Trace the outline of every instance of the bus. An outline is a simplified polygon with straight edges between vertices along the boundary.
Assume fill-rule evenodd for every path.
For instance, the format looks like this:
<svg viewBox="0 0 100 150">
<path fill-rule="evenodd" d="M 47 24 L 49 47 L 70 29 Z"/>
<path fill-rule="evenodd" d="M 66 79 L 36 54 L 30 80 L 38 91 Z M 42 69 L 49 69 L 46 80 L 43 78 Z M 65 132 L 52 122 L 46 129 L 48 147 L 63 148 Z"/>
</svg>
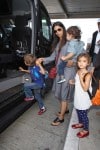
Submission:
<svg viewBox="0 0 100 150">
<path fill-rule="evenodd" d="M 23 66 L 24 67 L 23 57 L 26 53 L 30 53 L 34 54 L 37 58 L 40 57 L 46 57 L 50 55 L 50 48 L 52 37 L 51 22 L 47 11 L 45 7 L 41 1 L 39 0 L 19 0 L 21 1 L 15 0 L 1 0 L 0 3 L 0 121 L 0 132 L 1 132 L 18 117 L 31 106 L 32 106 L 33 102 L 32 101 L 27 103 L 23 101 L 23 82 L 25 82 L 25 75 L 18 70 L 19 66 Z"/>
</svg>

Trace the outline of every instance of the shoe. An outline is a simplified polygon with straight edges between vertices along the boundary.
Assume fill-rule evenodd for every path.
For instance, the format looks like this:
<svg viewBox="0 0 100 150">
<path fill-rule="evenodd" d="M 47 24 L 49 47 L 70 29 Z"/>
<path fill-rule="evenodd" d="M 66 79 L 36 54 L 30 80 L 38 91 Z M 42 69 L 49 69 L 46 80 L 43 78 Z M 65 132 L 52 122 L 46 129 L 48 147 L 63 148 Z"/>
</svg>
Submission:
<svg viewBox="0 0 100 150">
<path fill-rule="evenodd" d="M 58 117 L 50 124 L 53 126 L 57 126 L 64 122 L 64 119 L 60 120 Z"/>
<path fill-rule="evenodd" d="M 32 97 L 28 97 L 24 98 L 24 101 L 30 101 L 34 100 L 34 96 Z"/>
<path fill-rule="evenodd" d="M 62 112 L 59 112 L 55 115 L 59 116 L 61 113 Z M 68 114 L 69 112 L 69 110 L 66 110 L 65 114 Z"/>
<path fill-rule="evenodd" d="M 73 124 L 72 127 L 73 129 L 82 128 L 83 128 L 83 125 L 81 124 Z"/>
<path fill-rule="evenodd" d="M 81 131 L 77 133 L 77 137 L 82 138 L 87 137 L 89 135 L 89 131 L 85 132 L 84 130 L 82 131 Z"/>
<path fill-rule="evenodd" d="M 42 109 L 40 109 L 40 112 L 39 110 L 38 115 L 42 115 L 46 110 L 46 108 Z"/>
<path fill-rule="evenodd" d="M 57 82 L 58 84 L 62 83 L 66 81 L 65 77 L 64 79 L 62 79 Z"/>
</svg>

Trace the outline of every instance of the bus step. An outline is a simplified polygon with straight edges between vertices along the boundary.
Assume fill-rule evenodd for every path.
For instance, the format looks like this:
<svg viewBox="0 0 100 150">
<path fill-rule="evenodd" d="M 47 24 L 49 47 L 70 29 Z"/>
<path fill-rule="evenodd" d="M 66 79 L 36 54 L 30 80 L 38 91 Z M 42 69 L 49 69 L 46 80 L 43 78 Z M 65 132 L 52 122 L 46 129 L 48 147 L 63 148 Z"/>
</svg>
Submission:
<svg viewBox="0 0 100 150">
<path fill-rule="evenodd" d="M 0 134 L 2 132 L 12 123 L 20 116 L 29 108 L 33 105 L 33 102 L 32 101 L 28 102 L 22 101 L 21 103 L 17 104 L 17 106 L 8 111 L 3 115 L 0 117 Z"/>
<path fill-rule="evenodd" d="M 19 85 L 12 88 L 10 88 L 10 89 L 0 93 L 0 132 L 1 132 L 5 129 L 17 118 L 25 111 L 32 106 L 34 102 L 33 101 L 29 102 L 25 102 L 24 99 L 23 87 L 22 84 Z"/>
</svg>

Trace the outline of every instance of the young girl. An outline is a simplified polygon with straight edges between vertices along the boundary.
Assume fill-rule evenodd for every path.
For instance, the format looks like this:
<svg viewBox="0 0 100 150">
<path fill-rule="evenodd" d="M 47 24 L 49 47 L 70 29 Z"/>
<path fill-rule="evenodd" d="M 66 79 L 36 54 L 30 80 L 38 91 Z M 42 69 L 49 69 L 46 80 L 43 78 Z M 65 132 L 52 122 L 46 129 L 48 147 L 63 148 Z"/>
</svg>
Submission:
<svg viewBox="0 0 100 150">
<path fill-rule="evenodd" d="M 75 87 L 74 102 L 74 106 L 76 110 L 78 117 L 79 123 L 75 124 L 72 125 L 72 128 L 75 129 L 79 128 L 83 128 L 83 130 L 77 133 L 77 137 L 82 138 L 83 138 L 89 135 L 89 120 L 87 115 L 88 111 L 88 110 L 92 104 L 88 93 L 87 91 L 89 91 L 87 90 L 91 91 L 91 74 L 88 72 L 87 67 L 88 67 L 90 63 L 90 59 L 89 55 L 85 53 L 81 53 L 77 58 L 77 63 L 78 69 L 77 73 L 75 77 Z"/>
<path fill-rule="evenodd" d="M 42 112 L 43 114 L 46 110 L 46 109 L 43 102 L 40 91 L 41 89 L 44 85 L 44 80 L 43 76 L 45 73 L 45 71 L 41 64 L 39 62 L 32 54 L 26 54 L 24 57 L 24 61 L 26 66 L 28 66 L 28 70 L 26 70 L 21 67 L 19 67 L 19 70 L 23 72 L 30 73 L 32 79 L 32 83 L 25 83 L 24 86 L 24 91 L 26 98 L 23 100 L 28 101 L 33 100 L 34 98 L 32 90 L 34 90 L 34 94 L 36 99 L 38 102 L 40 110 L 38 113 L 38 115 L 42 115 Z"/>
<path fill-rule="evenodd" d="M 75 59 L 76 61 L 76 59 L 79 54 L 83 52 L 84 48 L 84 42 L 80 41 L 81 37 L 81 29 L 80 31 L 79 27 L 75 26 L 72 26 L 68 28 L 66 32 L 66 36 L 68 43 L 68 48 L 67 46 L 68 51 L 66 52 L 68 52 L 66 56 L 62 56 L 61 59 L 61 61 L 58 67 L 58 73 L 60 77 L 59 81 L 56 83 L 62 83 L 66 81 L 65 77 L 64 76 L 64 70 L 66 66 L 66 62 L 69 60 Z"/>
</svg>

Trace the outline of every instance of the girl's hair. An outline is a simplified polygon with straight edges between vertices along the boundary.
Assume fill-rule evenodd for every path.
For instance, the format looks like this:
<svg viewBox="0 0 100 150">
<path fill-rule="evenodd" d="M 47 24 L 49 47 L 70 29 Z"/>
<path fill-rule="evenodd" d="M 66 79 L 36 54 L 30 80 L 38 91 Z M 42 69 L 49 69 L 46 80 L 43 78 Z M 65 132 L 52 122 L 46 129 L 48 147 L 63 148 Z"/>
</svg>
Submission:
<svg viewBox="0 0 100 150">
<path fill-rule="evenodd" d="M 62 28 L 63 30 L 63 34 L 62 39 L 59 46 L 59 52 L 64 45 L 65 45 L 66 41 L 66 29 L 64 25 L 60 22 L 55 22 L 52 27 L 52 29 L 53 35 L 52 33 L 53 37 L 52 50 L 52 51 L 56 48 L 58 41 L 59 43 L 59 38 L 54 32 L 55 25 L 56 26 L 58 26 Z"/>
<path fill-rule="evenodd" d="M 35 65 L 36 58 L 35 58 L 33 54 L 28 54 L 24 55 L 24 60 L 26 65 L 31 65 L 29 66 Z"/>
<path fill-rule="evenodd" d="M 66 32 L 69 34 L 73 35 L 74 38 L 80 40 L 81 38 L 81 31 L 79 27 L 77 26 L 72 26 L 68 28 Z"/>
<path fill-rule="evenodd" d="M 85 53 L 82 53 L 78 55 L 77 58 L 77 62 L 78 62 L 80 58 L 85 57 L 86 58 L 88 62 L 88 66 L 89 66 L 91 62 L 91 58 L 90 58 L 89 54 Z"/>
</svg>

